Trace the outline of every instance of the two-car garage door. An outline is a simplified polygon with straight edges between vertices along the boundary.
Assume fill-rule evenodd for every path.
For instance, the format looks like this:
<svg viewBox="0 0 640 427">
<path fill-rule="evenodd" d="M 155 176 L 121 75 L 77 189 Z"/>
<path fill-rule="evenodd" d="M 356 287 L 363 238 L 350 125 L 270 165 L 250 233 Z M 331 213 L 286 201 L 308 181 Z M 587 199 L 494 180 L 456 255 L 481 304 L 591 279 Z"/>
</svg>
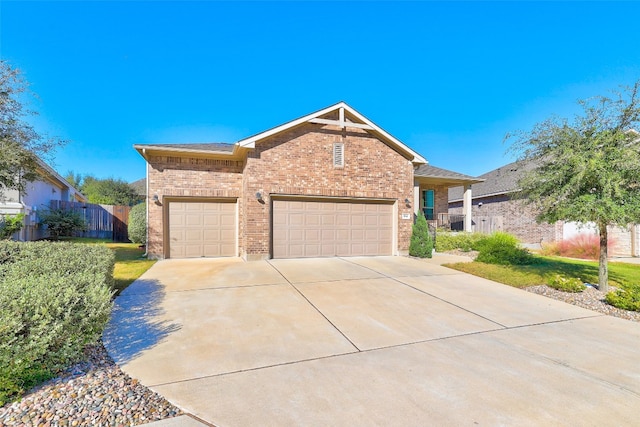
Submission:
<svg viewBox="0 0 640 427">
<path fill-rule="evenodd" d="M 327 200 L 282 200 L 274 199 L 273 204 L 273 258 L 284 258 L 347 256 L 370 255 L 391 255 L 393 236 L 393 205 L 377 201 Z"/>
<path fill-rule="evenodd" d="M 168 206 L 169 220 L 169 257 L 174 258 L 210 257 L 237 256 L 237 219 L 235 199 L 228 201 L 170 201 Z"/>
<path fill-rule="evenodd" d="M 393 204 L 377 201 L 325 199 L 316 200 L 300 199 L 276 199 L 272 203 L 272 257 L 279 258 L 391 255 L 393 246 Z M 176 200 L 168 201 L 168 254 L 170 258 L 238 256 L 237 200 Z"/>
</svg>

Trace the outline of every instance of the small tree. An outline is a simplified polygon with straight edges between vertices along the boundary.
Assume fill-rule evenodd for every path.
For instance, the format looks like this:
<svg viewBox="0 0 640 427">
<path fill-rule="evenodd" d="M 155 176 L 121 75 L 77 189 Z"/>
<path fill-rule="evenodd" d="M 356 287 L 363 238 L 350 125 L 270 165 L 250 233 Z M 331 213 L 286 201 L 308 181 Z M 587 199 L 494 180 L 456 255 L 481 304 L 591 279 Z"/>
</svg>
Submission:
<svg viewBox="0 0 640 427">
<path fill-rule="evenodd" d="M 128 237 L 133 243 L 146 244 L 146 203 L 141 203 L 134 206 L 129 213 L 128 222 Z"/>
<path fill-rule="evenodd" d="M 530 131 L 517 133 L 512 149 L 519 153 L 521 161 L 534 162 L 539 166 L 523 176 L 519 183 L 520 195 L 529 203 L 539 208 L 538 221 L 555 222 L 559 220 L 596 223 L 599 231 L 599 290 L 608 291 L 607 242 L 607 227 L 613 225 L 623 227 L 640 221 L 640 135 L 635 129 L 640 123 L 640 80 L 614 98 L 599 97 L 579 102 L 584 111 L 570 123 L 565 119 L 551 118 L 538 124 Z"/>
<path fill-rule="evenodd" d="M 10 240 L 14 234 L 18 232 L 22 229 L 24 217 L 23 213 L 15 215 L 5 215 L 4 217 L 0 216 L 0 240 Z"/>
<path fill-rule="evenodd" d="M 29 94 L 27 82 L 23 78 L 19 70 L 11 67 L 7 61 L 0 59 L 0 196 L 4 189 L 14 189 L 23 193 L 28 182 L 34 181 L 40 178 L 38 157 L 45 157 L 58 146 L 62 145 L 63 141 L 54 138 L 50 138 L 37 132 L 25 118 L 38 114 L 25 108 L 23 104 L 25 95 Z"/>
<path fill-rule="evenodd" d="M 70 237 L 76 231 L 86 231 L 87 227 L 83 217 L 77 212 L 61 209 L 47 209 L 49 210 L 40 211 L 41 223 L 46 226 L 51 238 L 56 239 L 60 237 Z"/>
<path fill-rule="evenodd" d="M 433 250 L 433 242 L 426 219 L 423 213 L 421 211 L 417 217 L 416 221 L 414 225 L 410 242 L 409 253 L 412 256 L 423 258 L 431 258 Z"/>
</svg>

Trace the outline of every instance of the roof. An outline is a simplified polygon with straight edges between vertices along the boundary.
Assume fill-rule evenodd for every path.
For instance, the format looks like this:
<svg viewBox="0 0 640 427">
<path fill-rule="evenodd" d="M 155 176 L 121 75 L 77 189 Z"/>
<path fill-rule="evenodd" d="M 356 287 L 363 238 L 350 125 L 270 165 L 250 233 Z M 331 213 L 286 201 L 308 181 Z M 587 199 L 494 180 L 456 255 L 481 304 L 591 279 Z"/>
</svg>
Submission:
<svg viewBox="0 0 640 427">
<path fill-rule="evenodd" d="M 414 172 L 414 177 L 439 178 L 455 180 L 463 180 L 467 181 L 480 182 L 479 179 L 474 177 L 446 169 L 440 168 L 428 164 L 424 164 L 417 168 Z"/>
<path fill-rule="evenodd" d="M 518 182 L 525 173 L 535 168 L 535 164 L 530 162 L 529 163 L 521 162 L 513 162 L 486 173 L 478 177 L 484 181 L 472 185 L 472 198 L 477 198 L 498 195 L 507 194 L 518 190 Z M 454 187 L 449 189 L 449 202 L 459 201 L 463 199 L 463 187 Z"/>
<path fill-rule="evenodd" d="M 84 202 L 88 200 L 83 194 L 72 185 L 64 178 L 60 175 L 50 166 L 41 159 L 36 156 L 36 159 L 41 169 L 49 180 L 53 182 L 57 185 L 61 187 L 65 187 L 71 190 L 73 190 L 74 196 L 77 200 Z"/>
<path fill-rule="evenodd" d="M 197 151 L 225 152 L 233 152 L 234 144 L 224 143 L 184 143 L 180 144 L 137 144 L 141 146 L 152 147 L 161 147 L 165 149 L 169 149 Z"/>
<path fill-rule="evenodd" d="M 140 179 L 135 181 L 128 184 L 136 191 L 137 194 L 142 196 L 146 196 L 147 191 L 146 182 L 146 178 L 142 178 Z"/>
</svg>

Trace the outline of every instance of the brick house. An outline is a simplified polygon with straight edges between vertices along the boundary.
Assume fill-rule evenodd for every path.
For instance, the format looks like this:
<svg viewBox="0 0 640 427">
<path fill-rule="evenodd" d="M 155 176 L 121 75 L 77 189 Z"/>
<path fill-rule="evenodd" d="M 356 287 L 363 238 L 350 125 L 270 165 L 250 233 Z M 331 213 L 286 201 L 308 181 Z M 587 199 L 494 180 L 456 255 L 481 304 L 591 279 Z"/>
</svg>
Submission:
<svg viewBox="0 0 640 427">
<path fill-rule="evenodd" d="M 147 160 L 148 254 L 156 258 L 173 258 L 215 256 L 240 256 L 247 259 L 364 255 L 397 255 L 407 253 L 415 213 L 424 208 L 433 218 L 447 212 L 446 198 L 449 186 L 464 185 L 470 202 L 471 184 L 479 181 L 472 177 L 429 166 L 423 157 L 341 101 L 334 105 L 233 143 L 183 144 L 138 144 L 133 147 Z"/>
<path fill-rule="evenodd" d="M 513 162 L 479 176 L 484 181 L 472 184 L 472 206 L 471 210 L 473 219 L 472 230 L 481 232 L 504 231 L 516 236 L 525 244 L 539 244 L 551 242 L 557 242 L 574 237 L 579 234 L 597 234 L 594 226 L 579 227 L 576 223 L 559 221 L 554 224 L 536 222 L 537 213 L 534 208 L 513 197 L 518 188 L 518 182 L 521 176 L 535 167 L 532 163 Z M 631 225 L 628 229 L 617 227 L 609 227 L 608 231 L 612 244 L 609 250 L 610 256 L 640 256 L 640 225 Z M 463 187 L 454 187 L 449 189 L 449 215 L 461 214 L 463 208 Z"/>
</svg>

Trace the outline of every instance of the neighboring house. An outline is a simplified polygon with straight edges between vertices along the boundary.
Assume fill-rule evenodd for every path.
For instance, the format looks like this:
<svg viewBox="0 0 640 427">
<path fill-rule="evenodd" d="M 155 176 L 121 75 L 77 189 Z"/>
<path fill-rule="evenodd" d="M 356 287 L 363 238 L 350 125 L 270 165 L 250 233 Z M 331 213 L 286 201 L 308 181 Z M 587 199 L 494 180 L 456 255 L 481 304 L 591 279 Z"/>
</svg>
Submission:
<svg viewBox="0 0 640 427">
<path fill-rule="evenodd" d="M 87 202 L 87 198 L 42 160 L 38 159 L 40 179 L 36 181 L 27 183 L 25 193 L 21 194 L 16 190 L 3 189 L 0 198 L 0 215 L 13 215 L 21 213 L 25 215 L 23 229 L 13 237 L 17 240 L 24 241 L 36 240 L 46 237 L 46 231 L 39 226 L 38 211 L 49 208 L 52 200 Z"/>
<path fill-rule="evenodd" d="M 129 182 L 130 187 L 131 187 L 135 190 L 137 195 L 140 196 L 140 200 L 144 201 L 146 199 L 147 193 L 146 194 L 147 187 L 146 182 L 146 178 L 143 178 L 130 183 Z"/>
<path fill-rule="evenodd" d="M 241 256 L 246 259 L 365 255 L 395 255 L 407 253 L 415 214 L 423 208 L 434 221 L 440 216 L 446 219 L 447 210 L 446 199 L 448 186 L 463 185 L 471 202 L 470 186 L 478 179 L 429 166 L 423 157 L 342 102 L 231 144 L 141 144 L 133 146 L 147 160 L 148 228 L 148 255 L 157 258 L 174 258 L 216 256 Z"/>
<path fill-rule="evenodd" d="M 473 221 L 472 230 L 482 232 L 504 231 L 516 236 L 525 244 L 536 245 L 552 242 L 558 242 L 575 236 L 579 234 L 597 234 L 594 225 L 581 226 L 574 222 L 565 222 L 559 221 L 554 224 L 536 222 L 537 211 L 531 206 L 526 205 L 523 201 L 513 197 L 518 189 L 518 181 L 524 174 L 534 168 L 533 163 L 513 162 L 480 176 L 485 182 L 472 184 L 472 215 Z M 608 232 L 613 245 L 609 252 L 611 256 L 640 256 L 640 226 L 635 225 L 626 229 L 618 227 L 609 227 Z M 462 212 L 462 205 L 463 191 L 462 187 L 449 188 L 449 215 L 455 215 Z"/>
</svg>

